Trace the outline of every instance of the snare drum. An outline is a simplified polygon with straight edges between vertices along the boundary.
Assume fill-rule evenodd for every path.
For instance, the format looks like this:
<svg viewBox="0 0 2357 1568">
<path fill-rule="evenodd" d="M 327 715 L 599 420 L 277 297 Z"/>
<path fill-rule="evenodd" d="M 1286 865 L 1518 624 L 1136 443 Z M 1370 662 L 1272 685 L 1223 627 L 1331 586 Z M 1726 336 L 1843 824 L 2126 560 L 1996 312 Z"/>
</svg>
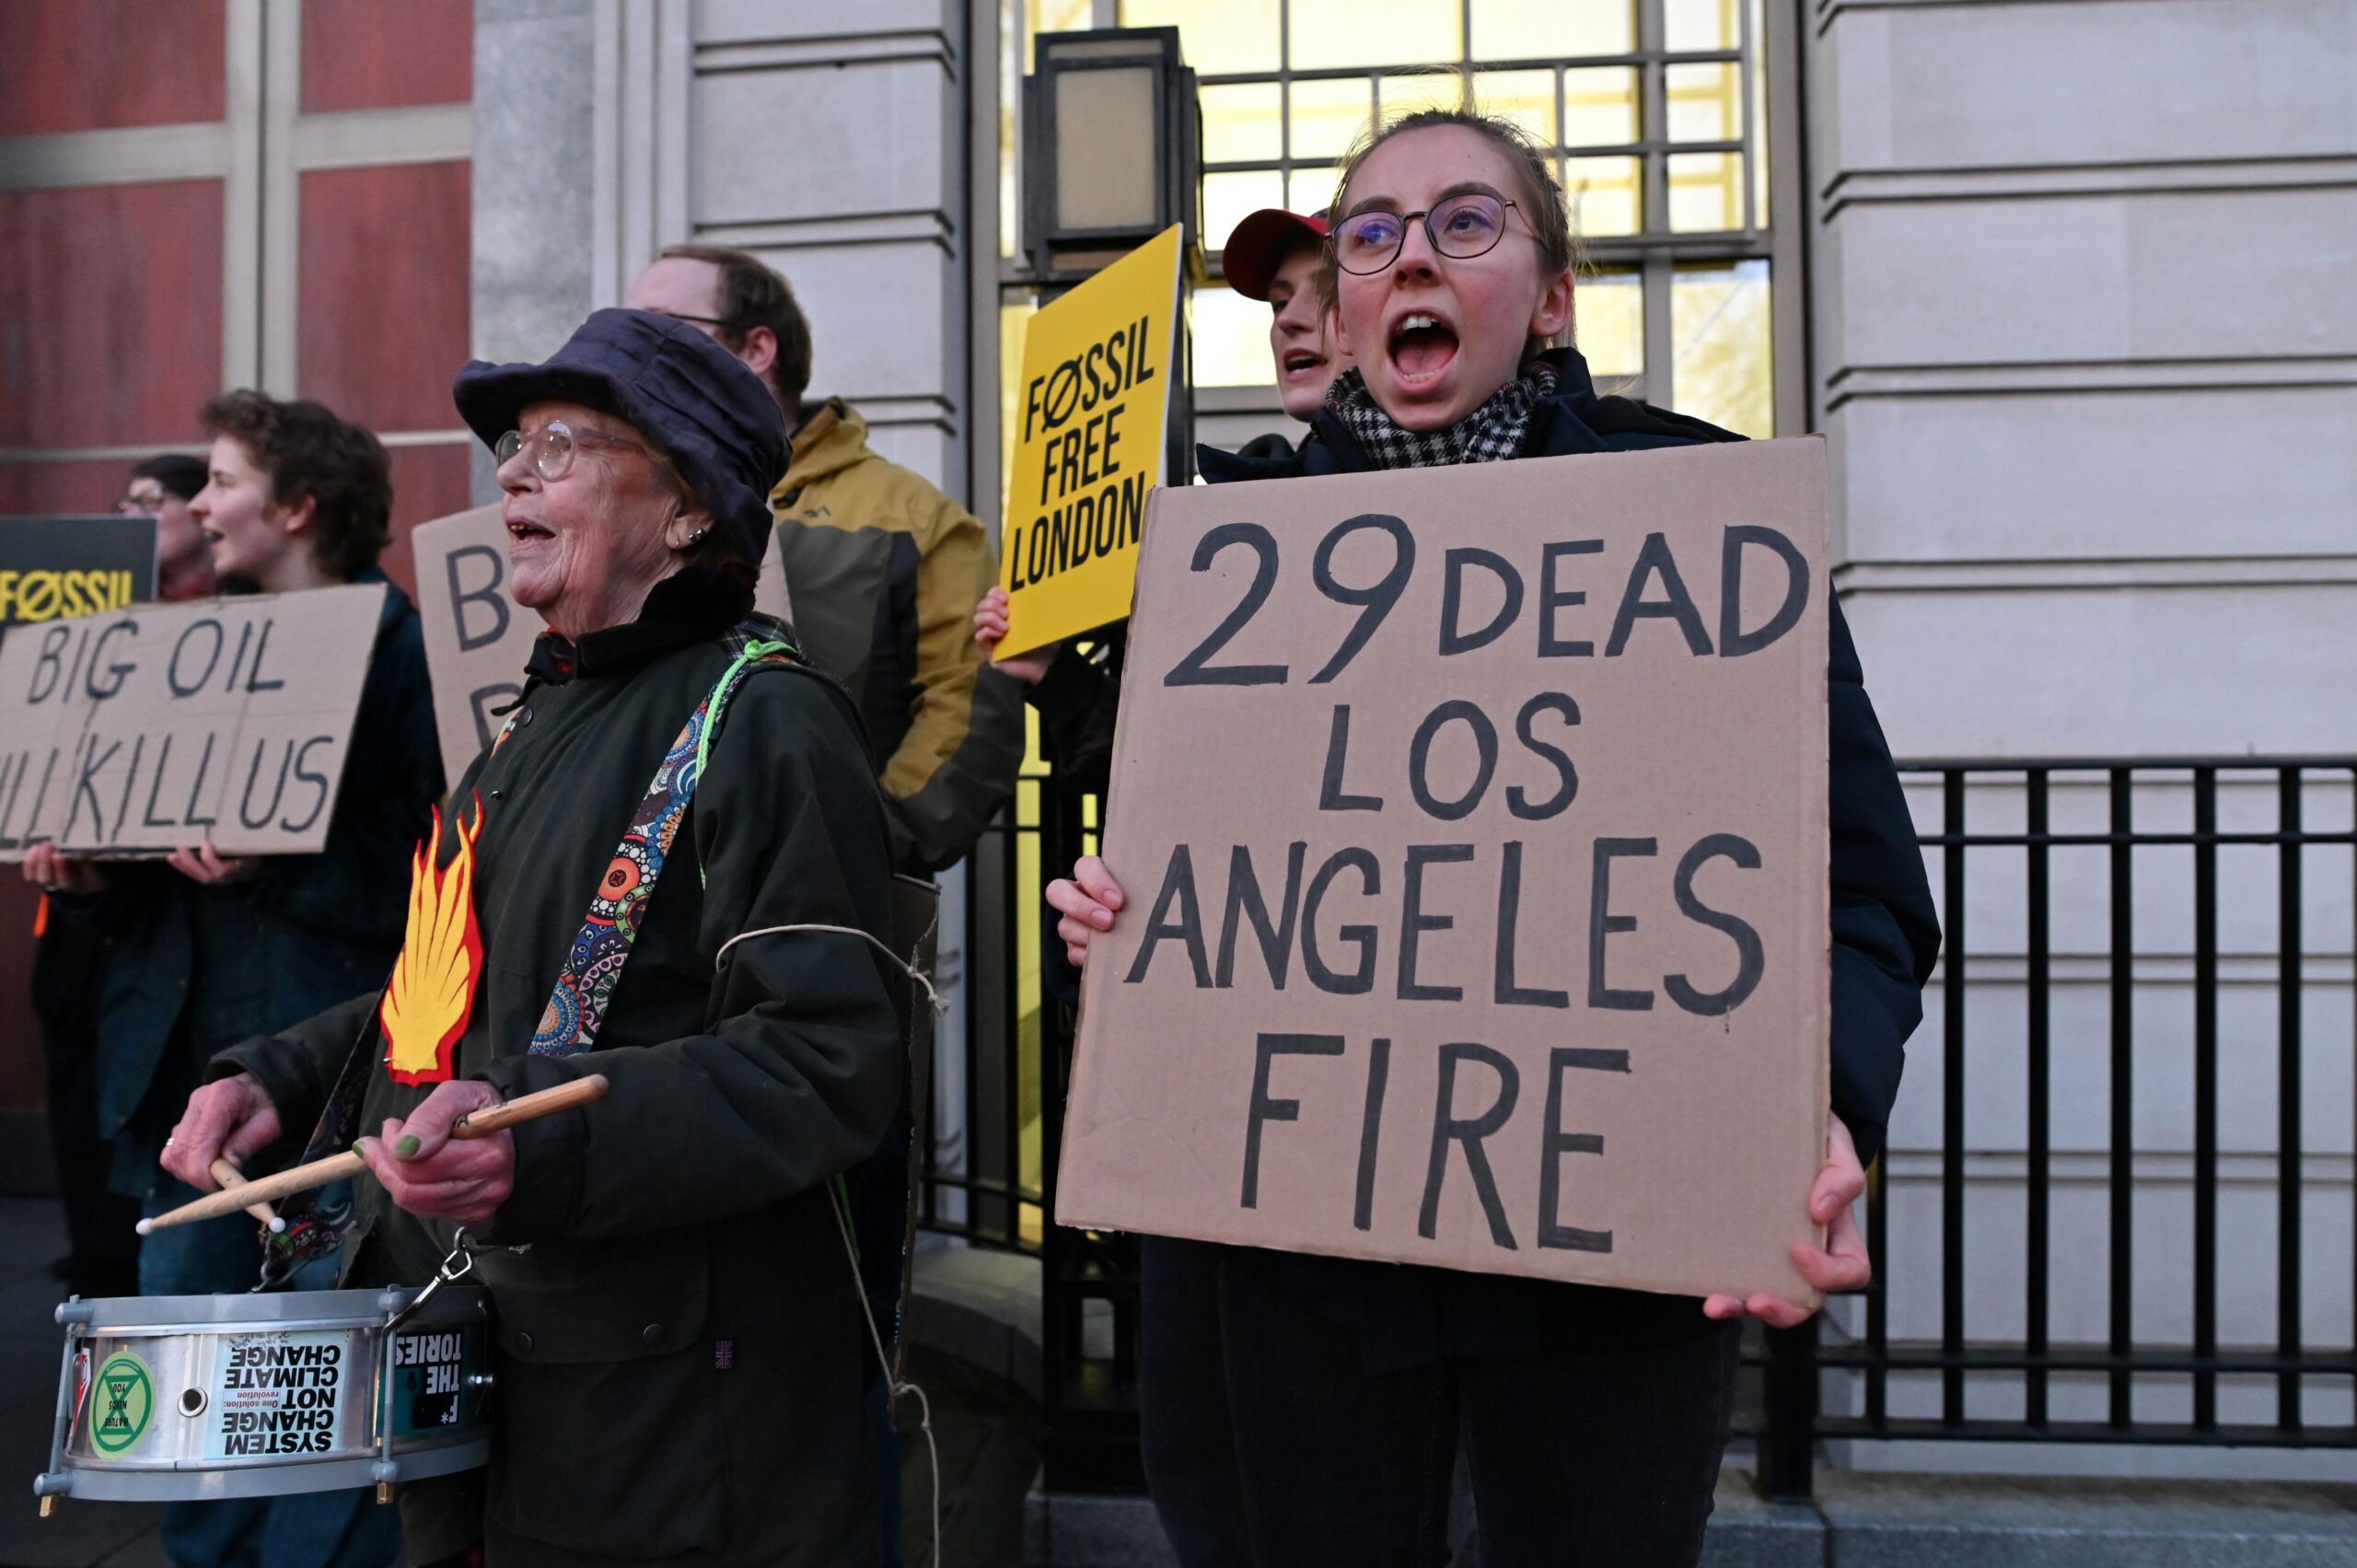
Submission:
<svg viewBox="0 0 2357 1568">
<path fill-rule="evenodd" d="M 491 1320 L 488 1293 L 478 1286 L 445 1285 L 404 1317 L 420 1292 L 406 1288 L 229 1295 L 107 1298 L 64 1303 L 55 1315 L 66 1332 L 50 1468 L 36 1482 L 36 1494 L 108 1500 L 158 1501 L 270 1496 L 416 1481 L 485 1464 L 490 1447 Z"/>
</svg>

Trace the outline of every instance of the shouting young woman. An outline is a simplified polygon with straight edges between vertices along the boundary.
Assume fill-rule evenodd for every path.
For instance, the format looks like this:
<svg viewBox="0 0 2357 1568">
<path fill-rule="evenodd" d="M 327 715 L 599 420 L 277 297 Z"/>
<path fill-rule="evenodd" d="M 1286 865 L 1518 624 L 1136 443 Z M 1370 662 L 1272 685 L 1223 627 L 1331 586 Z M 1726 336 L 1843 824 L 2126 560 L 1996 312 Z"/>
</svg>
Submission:
<svg viewBox="0 0 2357 1568">
<path fill-rule="evenodd" d="M 1228 1249 L 1220 1266 L 1221 1342 L 1250 1555 L 1259 1563 L 1428 1564 L 1441 1561 L 1452 1465 L 1463 1442 L 1486 1561 L 1493 1564 L 1691 1563 L 1698 1559 L 1732 1411 L 1742 1317 L 1790 1326 L 1808 1312 L 1771 1295 L 1700 1300 L 1399 1264 Z M 1338 348 L 1350 356 L 1300 450 L 1263 462 L 1204 453 L 1209 480 L 1264 479 L 1659 447 L 1738 438 L 1699 421 L 1595 391 L 1583 360 L 1562 342 L 1572 326 L 1575 252 L 1562 193 L 1547 163 L 1510 123 L 1458 110 L 1423 110 L 1375 133 L 1347 164 L 1320 285 Z M 1939 935 L 1904 799 L 1837 605 L 1829 643 L 1833 1119 L 1824 1167 L 1808 1192 L 1793 1194 L 1794 1262 L 1819 1290 L 1856 1289 L 1872 1272 L 1852 1209 L 1881 1138 Z M 1074 962 L 1119 918 L 1124 896 L 1101 862 L 1090 857 L 1048 890 Z"/>
</svg>

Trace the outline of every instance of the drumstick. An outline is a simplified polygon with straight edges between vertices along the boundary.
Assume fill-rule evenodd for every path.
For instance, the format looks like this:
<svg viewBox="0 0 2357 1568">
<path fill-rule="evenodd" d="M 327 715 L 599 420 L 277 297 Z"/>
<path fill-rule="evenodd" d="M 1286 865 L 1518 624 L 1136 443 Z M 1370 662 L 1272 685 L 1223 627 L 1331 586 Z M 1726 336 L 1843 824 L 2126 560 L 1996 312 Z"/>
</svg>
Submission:
<svg viewBox="0 0 2357 1568">
<path fill-rule="evenodd" d="M 246 1179 L 238 1169 L 225 1158 L 215 1158 L 210 1167 L 210 1171 L 218 1187 L 226 1191 L 247 1185 Z M 274 1234 L 283 1233 L 286 1224 L 266 1202 L 247 1204 L 245 1212 L 261 1221 Z"/>
<path fill-rule="evenodd" d="M 213 1193 L 138 1224 L 139 1234 L 235 1213 L 250 1204 L 276 1200 L 363 1173 L 367 1167 L 357 1151 L 347 1151 L 250 1181 L 237 1189 Z M 564 1085 L 531 1094 L 464 1116 L 451 1127 L 450 1137 L 460 1139 L 477 1138 L 604 1098 L 610 1085 L 603 1075 L 590 1074 Z"/>
</svg>

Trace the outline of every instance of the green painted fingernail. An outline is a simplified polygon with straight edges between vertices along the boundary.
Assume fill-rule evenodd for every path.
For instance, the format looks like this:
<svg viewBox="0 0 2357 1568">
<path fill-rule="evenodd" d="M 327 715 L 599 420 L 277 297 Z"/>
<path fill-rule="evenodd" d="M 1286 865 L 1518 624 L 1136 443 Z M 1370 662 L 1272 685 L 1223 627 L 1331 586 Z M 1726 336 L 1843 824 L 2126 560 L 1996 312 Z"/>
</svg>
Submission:
<svg viewBox="0 0 2357 1568">
<path fill-rule="evenodd" d="M 420 1139 L 414 1135 L 404 1135 L 396 1143 L 395 1149 L 396 1155 L 403 1158 L 414 1156 L 421 1148 Z"/>
</svg>

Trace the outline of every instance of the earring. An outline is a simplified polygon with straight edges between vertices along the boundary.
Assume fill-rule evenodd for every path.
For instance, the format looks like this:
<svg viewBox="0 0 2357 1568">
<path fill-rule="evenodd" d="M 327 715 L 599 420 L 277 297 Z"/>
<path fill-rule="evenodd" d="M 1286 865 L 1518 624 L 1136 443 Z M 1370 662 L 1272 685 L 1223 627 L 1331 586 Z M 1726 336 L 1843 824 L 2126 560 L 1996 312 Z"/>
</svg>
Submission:
<svg viewBox="0 0 2357 1568">
<path fill-rule="evenodd" d="M 709 525 L 697 528 L 688 537 L 684 548 L 692 548 L 702 541 L 713 531 Z"/>
</svg>

